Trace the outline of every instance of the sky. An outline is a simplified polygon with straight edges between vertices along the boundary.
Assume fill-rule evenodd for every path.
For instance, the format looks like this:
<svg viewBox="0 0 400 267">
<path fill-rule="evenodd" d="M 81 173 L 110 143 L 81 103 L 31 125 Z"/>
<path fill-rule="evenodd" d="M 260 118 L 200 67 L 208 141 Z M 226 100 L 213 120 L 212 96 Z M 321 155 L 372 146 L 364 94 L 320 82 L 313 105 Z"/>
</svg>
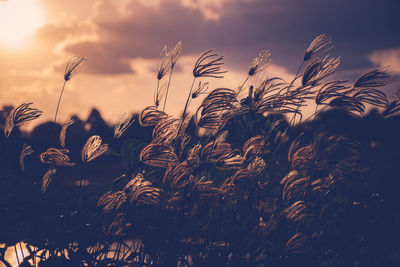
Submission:
<svg viewBox="0 0 400 267">
<path fill-rule="evenodd" d="M 278 76 L 290 81 L 300 64 L 311 40 L 323 32 L 331 37 L 334 47 L 329 51 L 333 56 L 342 56 L 342 63 L 336 75 L 340 79 L 354 79 L 374 67 L 388 67 L 395 78 L 393 85 L 387 89 L 388 93 L 400 86 L 400 34 L 398 14 L 400 4 L 399 0 L 334 0 L 144 0 L 0 0 L 0 105 L 19 105 L 25 102 L 33 102 L 35 107 L 44 111 L 43 116 L 35 123 L 49 120 L 53 117 L 63 81 L 64 67 L 70 57 L 75 56 L 87 57 L 87 62 L 82 71 L 68 82 L 63 96 L 59 113 L 59 122 L 65 121 L 69 115 L 76 114 L 85 120 L 92 107 L 98 108 L 105 119 L 111 123 L 116 120 L 119 114 L 137 111 L 153 104 L 153 93 L 156 86 L 156 67 L 160 51 L 164 46 L 173 47 L 180 40 L 183 44 L 183 50 L 172 79 L 166 111 L 175 115 L 183 110 L 192 79 L 192 70 L 197 57 L 206 49 L 214 48 L 225 55 L 225 64 L 223 69 L 228 71 L 224 79 L 208 79 L 211 90 L 218 87 L 235 88 L 246 74 L 254 57 L 262 50 L 270 50 L 271 62 L 262 75 L 271 77 Z M 192 103 L 192 109 L 201 103 L 198 99 Z"/>
</svg>

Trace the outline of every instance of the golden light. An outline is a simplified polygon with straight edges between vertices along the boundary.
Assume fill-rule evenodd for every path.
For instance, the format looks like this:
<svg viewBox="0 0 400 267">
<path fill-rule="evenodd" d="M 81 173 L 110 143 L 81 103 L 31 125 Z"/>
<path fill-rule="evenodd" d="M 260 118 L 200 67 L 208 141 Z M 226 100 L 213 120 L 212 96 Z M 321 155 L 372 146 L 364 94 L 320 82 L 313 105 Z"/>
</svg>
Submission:
<svg viewBox="0 0 400 267">
<path fill-rule="evenodd" d="M 33 33 L 44 24 L 44 13 L 41 5 L 38 0 L 0 0 L 0 45 L 9 49 L 15 49 L 20 48 L 26 45 Z"/>
</svg>

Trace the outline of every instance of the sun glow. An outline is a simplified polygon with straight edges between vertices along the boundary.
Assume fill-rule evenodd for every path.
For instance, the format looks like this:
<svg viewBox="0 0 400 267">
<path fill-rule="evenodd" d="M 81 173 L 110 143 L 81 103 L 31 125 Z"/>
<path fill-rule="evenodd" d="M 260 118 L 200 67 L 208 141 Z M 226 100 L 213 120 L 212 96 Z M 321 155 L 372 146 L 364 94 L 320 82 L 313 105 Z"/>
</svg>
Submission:
<svg viewBox="0 0 400 267">
<path fill-rule="evenodd" d="M 40 28 L 44 23 L 44 13 L 41 5 L 38 0 L 0 0 L 0 45 L 9 49 L 13 49 L 20 48 L 26 45 L 30 38 L 38 28 Z"/>
</svg>

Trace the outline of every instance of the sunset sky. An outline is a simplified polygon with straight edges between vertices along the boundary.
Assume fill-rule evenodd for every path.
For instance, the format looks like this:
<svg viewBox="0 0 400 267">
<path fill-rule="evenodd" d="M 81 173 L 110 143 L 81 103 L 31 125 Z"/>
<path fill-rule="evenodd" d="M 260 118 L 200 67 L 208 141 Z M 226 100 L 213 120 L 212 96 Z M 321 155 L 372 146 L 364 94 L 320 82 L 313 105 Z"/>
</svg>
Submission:
<svg viewBox="0 0 400 267">
<path fill-rule="evenodd" d="M 182 110 L 192 78 L 191 72 L 195 61 L 201 52 L 209 48 L 216 48 L 226 56 L 224 69 L 228 71 L 224 79 L 209 79 L 211 89 L 220 86 L 231 88 L 238 84 L 247 71 L 253 58 L 263 49 L 269 49 L 272 55 L 272 62 L 263 74 L 271 76 L 281 76 L 289 81 L 301 63 L 304 51 L 312 39 L 323 32 L 332 37 L 334 48 L 329 52 L 336 56 L 343 56 L 339 74 L 341 79 L 353 79 L 372 67 L 388 66 L 395 77 L 400 74 L 400 33 L 398 13 L 400 5 L 398 0 L 375 1 L 371 0 L 338 0 L 334 1 L 316 0 L 138 0 L 0 0 L 0 105 L 11 104 L 15 106 L 25 102 L 35 102 L 34 106 L 44 111 L 40 123 L 53 117 L 63 80 L 64 67 L 69 58 L 74 55 L 87 57 L 88 61 L 83 71 L 69 82 L 63 97 L 58 121 L 63 121 L 71 114 L 77 114 L 84 120 L 93 106 L 99 108 L 104 118 L 112 123 L 120 113 L 136 111 L 152 104 L 153 92 L 156 85 L 156 65 L 160 51 L 165 44 L 170 48 L 182 39 L 183 51 L 172 80 L 167 111 L 176 114 Z M 399 79 L 395 78 L 394 85 L 400 85 Z"/>
</svg>

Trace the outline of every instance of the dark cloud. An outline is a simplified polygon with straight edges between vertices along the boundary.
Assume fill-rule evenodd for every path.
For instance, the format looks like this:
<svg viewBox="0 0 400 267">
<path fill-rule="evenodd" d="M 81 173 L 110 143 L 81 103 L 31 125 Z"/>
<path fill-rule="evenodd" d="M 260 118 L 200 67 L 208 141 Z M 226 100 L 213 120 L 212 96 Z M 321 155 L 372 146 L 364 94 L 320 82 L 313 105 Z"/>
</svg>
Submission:
<svg viewBox="0 0 400 267">
<path fill-rule="evenodd" d="M 87 42 L 79 42 L 68 46 L 68 50 L 72 52 L 75 51 L 77 55 L 81 55 L 89 59 L 87 63 L 86 71 L 89 73 L 104 74 L 116 74 L 133 73 L 133 71 L 128 63 L 123 61 L 125 56 L 118 53 L 118 50 L 113 49 L 116 47 L 109 47 L 106 43 L 86 41 Z"/>
<path fill-rule="evenodd" d="M 200 45 L 196 45 L 204 35 L 199 33 L 202 26 L 198 23 L 206 23 L 199 11 L 190 10 L 181 6 L 180 4 L 172 3 L 168 5 L 162 4 L 159 10 L 134 2 L 128 7 L 132 12 L 131 16 L 124 18 L 115 18 L 109 21 L 108 12 L 102 11 L 100 15 L 106 13 L 107 17 L 97 15 L 94 20 L 98 30 L 98 40 L 94 41 L 74 41 L 66 45 L 65 51 L 72 54 L 84 55 L 90 59 L 92 68 L 88 65 L 88 72 L 97 72 L 103 74 L 114 74 L 131 72 L 130 66 L 126 63 L 126 59 L 139 58 L 156 58 L 164 44 L 175 45 L 177 41 L 183 40 L 186 46 L 191 48 L 191 50 L 185 48 L 186 53 L 193 51 Z M 107 5 L 97 7 L 110 9 L 113 6 Z"/>
<path fill-rule="evenodd" d="M 232 12 L 226 12 L 223 16 L 220 23 L 216 26 L 213 39 L 217 40 L 218 32 L 229 31 L 230 38 L 221 38 L 225 43 L 221 45 L 229 48 L 229 44 L 237 44 L 243 48 L 251 46 L 259 48 L 264 47 L 270 48 L 276 61 L 294 70 L 304 50 L 312 38 L 321 33 L 328 33 L 332 38 L 335 46 L 334 53 L 343 56 L 343 68 L 355 68 L 364 67 L 369 63 L 366 54 L 370 51 L 400 46 L 400 36 L 398 32 L 398 19 L 396 12 L 400 6 L 398 1 L 388 0 L 383 4 L 373 0 L 359 1 L 324 1 L 314 0 L 294 1 L 283 0 L 279 1 L 260 1 L 235 4 L 230 10 L 242 10 L 231 16 Z M 280 4 L 280 9 L 275 12 L 267 12 L 271 2 Z"/>
<path fill-rule="evenodd" d="M 226 53 L 227 60 L 232 66 L 247 67 L 252 57 L 257 55 L 260 49 L 270 49 L 275 63 L 294 71 L 300 63 L 304 50 L 312 39 L 320 33 L 327 33 L 332 37 L 335 47 L 332 53 L 343 56 L 342 69 L 355 69 L 371 66 L 367 55 L 374 51 L 400 47 L 400 36 L 398 32 L 398 12 L 400 5 L 397 0 L 388 0 L 383 3 L 375 0 L 335 1 L 308 0 L 298 1 L 280 0 L 226 1 L 221 9 L 213 10 L 220 13 L 219 20 L 208 20 L 200 10 L 186 7 L 177 0 L 163 0 L 156 8 L 134 1 L 125 8 L 130 15 L 118 17 L 109 9 L 113 6 L 107 1 L 102 1 L 103 5 L 98 6 L 99 12 L 94 21 L 98 30 L 99 39 L 95 42 L 79 41 L 65 47 L 67 52 L 83 55 L 95 59 L 96 65 L 91 71 L 102 73 L 124 73 L 131 70 L 124 60 L 137 57 L 156 58 L 164 44 L 171 46 L 181 39 L 184 45 L 183 53 L 189 54 L 197 53 L 212 46 Z M 112 19 L 102 14 L 114 14 Z"/>
</svg>

